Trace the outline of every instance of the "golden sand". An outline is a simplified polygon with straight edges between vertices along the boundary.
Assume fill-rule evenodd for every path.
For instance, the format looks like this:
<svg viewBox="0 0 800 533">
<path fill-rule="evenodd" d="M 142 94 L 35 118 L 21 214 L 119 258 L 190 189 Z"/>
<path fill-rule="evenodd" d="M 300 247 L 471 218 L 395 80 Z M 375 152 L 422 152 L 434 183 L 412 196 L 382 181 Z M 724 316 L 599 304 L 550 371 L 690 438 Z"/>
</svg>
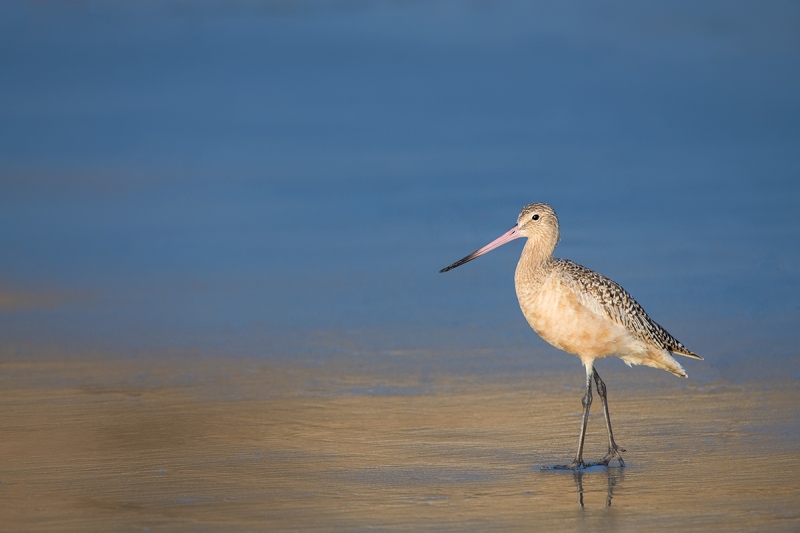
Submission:
<svg viewBox="0 0 800 533">
<path fill-rule="evenodd" d="M 768 387 L 760 383 L 694 382 L 644 368 L 605 373 L 616 436 L 629 467 L 592 469 L 582 474 L 539 471 L 540 466 L 571 461 L 579 426 L 582 371 L 525 376 L 415 375 L 413 371 L 387 373 L 364 362 L 330 360 L 316 364 L 277 364 L 264 359 L 183 358 L 31 360 L 0 364 L 0 482 L 2 531 L 225 531 L 436 530 L 791 531 L 800 530 L 800 430 L 800 395 L 794 381 Z M 598 459 L 606 452 L 602 414 L 592 415 L 587 440 L 586 460 Z"/>
</svg>

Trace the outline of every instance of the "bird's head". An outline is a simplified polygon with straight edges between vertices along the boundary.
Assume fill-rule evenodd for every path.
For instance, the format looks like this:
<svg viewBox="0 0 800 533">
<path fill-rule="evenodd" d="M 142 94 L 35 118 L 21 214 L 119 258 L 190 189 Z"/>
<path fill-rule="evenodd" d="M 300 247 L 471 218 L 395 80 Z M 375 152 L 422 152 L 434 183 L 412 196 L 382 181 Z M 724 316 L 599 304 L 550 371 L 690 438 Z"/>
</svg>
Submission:
<svg viewBox="0 0 800 533">
<path fill-rule="evenodd" d="M 524 207 L 517 220 L 517 224 L 507 232 L 482 248 L 441 270 L 440 272 L 446 272 L 482 255 L 506 243 L 521 237 L 526 237 L 530 239 L 538 246 L 544 247 L 551 254 L 560 238 L 558 219 L 553 209 L 548 204 L 540 203 L 533 203 Z"/>
<path fill-rule="evenodd" d="M 533 203 L 525 206 L 518 217 L 516 229 L 521 235 L 532 240 L 538 245 L 550 250 L 554 250 L 560 239 L 560 235 L 558 218 L 554 210 L 550 205 L 543 203 Z"/>
</svg>

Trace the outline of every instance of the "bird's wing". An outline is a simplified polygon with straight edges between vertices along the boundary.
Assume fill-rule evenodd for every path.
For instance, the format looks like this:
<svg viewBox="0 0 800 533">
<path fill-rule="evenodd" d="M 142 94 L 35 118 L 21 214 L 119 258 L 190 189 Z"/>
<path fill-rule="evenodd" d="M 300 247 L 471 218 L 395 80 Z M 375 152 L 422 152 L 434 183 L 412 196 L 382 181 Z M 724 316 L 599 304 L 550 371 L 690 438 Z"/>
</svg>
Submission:
<svg viewBox="0 0 800 533">
<path fill-rule="evenodd" d="M 580 296 L 583 304 L 626 328 L 639 339 L 645 342 L 665 349 L 671 352 L 693 358 L 702 359 L 700 356 L 690 351 L 662 327 L 650 318 L 644 310 L 632 296 L 614 281 L 578 264 L 568 260 L 556 259 L 560 271 L 564 279 Z"/>
</svg>

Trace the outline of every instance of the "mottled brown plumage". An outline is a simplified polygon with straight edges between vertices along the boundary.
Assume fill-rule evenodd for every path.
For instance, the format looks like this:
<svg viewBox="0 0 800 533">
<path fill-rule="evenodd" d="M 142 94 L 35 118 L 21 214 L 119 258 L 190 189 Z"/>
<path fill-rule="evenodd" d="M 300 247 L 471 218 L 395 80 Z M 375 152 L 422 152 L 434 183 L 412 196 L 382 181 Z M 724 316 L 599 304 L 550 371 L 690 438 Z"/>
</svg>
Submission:
<svg viewBox="0 0 800 533">
<path fill-rule="evenodd" d="M 560 270 L 564 276 L 575 284 L 575 290 L 591 295 L 600 305 L 601 309 L 608 318 L 628 329 L 640 340 L 662 348 L 674 353 L 698 359 L 703 359 L 688 349 L 661 326 L 650 318 L 645 311 L 632 296 L 614 281 L 570 260 L 560 259 L 553 259 L 553 264 L 550 268 Z"/>
<path fill-rule="evenodd" d="M 586 369 L 586 392 L 583 400 L 584 414 L 576 460 L 563 468 L 580 468 L 588 465 L 581 458 L 592 395 L 590 382 L 594 379 L 603 403 L 609 438 L 609 453 L 598 464 L 608 465 L 614 458 L 624 467 L 619 448 L 614 441 L 608 411 L 605 386 L 594 368 L 594 360 L 615 355 L 630 365 L 645 365 L 666 370 L 686 378 L 686 371 L 670 354 L 677 354 L 698 359 L 703 359 L 688 349 L 651 318 L 629 293 L 612 280 L 569 260 L 553 258 L 552 254 L 560 238 L 558 217 L 548 204 L 534 203 L 524 207 L 514 228 L 496 240 L 443 270 L 448 271 L 516 238 L 527 237 L 515 274 L 515 285 L 521 310 L 532 328 L 545 340 L 554 346 L 580 357 Z"/>
<path fill-rule="evenodd" d="M 518 218 L 517 231 L 528 239 L 520 258 L 515 275 L 515 284 L 521 309 L 531 326 L 546 340 L 555 346 L 578 356 L 589 367 L 596 358 L 618 356 L 630 365 L 639 364 L 665 369 L 680 376 L 686 377 L 683 367 L 671 356 L 670 352 L 696 358 L 701 358 L 688 350 L 663 328 L 651 319 L 640 305 L 617 283 L 589 269 L 568 260 L 553 258 L 552 254 L 560 238 L 558 219 L 552 208 L 546 204 L 537 203 L 526 206 Z"/>
</svg>

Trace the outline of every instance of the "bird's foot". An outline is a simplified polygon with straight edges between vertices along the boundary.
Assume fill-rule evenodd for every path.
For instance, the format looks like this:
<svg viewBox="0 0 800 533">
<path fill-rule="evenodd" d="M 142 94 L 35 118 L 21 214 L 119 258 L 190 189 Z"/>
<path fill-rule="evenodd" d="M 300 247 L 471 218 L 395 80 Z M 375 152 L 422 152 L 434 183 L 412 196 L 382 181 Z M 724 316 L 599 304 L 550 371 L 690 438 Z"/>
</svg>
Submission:
<svg viewBox="0 0 800 533">
<path fill-rule="evenodd" d="M 612 461 L 616 460 L 621 468 L 625 466 L 624 461 L 620 453 L 627 451 L 624 449 L 619 447 L 615 444 L 609 451 L 603 459 L 597 462 L 591 463 L 587 466 L 609 466 Z"/>
</svg>

